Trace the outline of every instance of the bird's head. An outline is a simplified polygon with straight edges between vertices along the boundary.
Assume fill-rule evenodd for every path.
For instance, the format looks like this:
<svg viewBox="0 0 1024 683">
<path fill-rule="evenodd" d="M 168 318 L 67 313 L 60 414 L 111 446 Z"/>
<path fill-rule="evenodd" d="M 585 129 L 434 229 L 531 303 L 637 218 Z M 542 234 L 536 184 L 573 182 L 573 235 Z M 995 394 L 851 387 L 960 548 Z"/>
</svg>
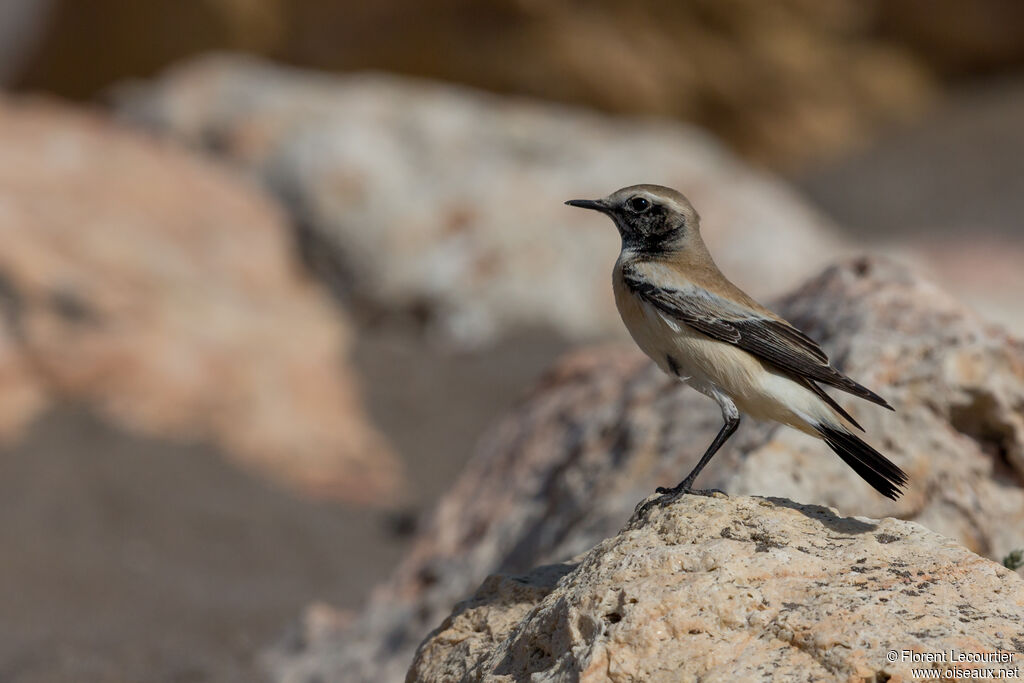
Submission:
<svg viewBox="0 0 1024 683">
<path fill-rule="evenodd" d="M 685 196 L 671 188 L 655 185 L 636 185 L 623 188 L 602 199 L 594 200 L 569 200 L 566 205 L 595 210 L 606 214 L 613 220 L 622 238 L 622 248 L 638 255 L 657 256 L 685 250 L 691 240 L 698 239 L 699 216 Z"/>
</svg>

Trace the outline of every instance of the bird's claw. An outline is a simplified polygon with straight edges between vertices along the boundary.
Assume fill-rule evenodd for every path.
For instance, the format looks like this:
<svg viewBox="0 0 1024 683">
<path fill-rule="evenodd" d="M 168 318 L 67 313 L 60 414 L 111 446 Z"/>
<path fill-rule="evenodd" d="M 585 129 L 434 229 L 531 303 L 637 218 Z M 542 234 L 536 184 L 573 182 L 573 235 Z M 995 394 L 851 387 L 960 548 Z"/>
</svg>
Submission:
<svg viewBox="0 0 1024 683">
<path fill-rule="evenodd" d="M 718 489 L 694 489 L 680 485 L 674 488 L 658 487 L 655 491 L 659 496 L 641 503 L 634 512 L 636 516 L 641 517 L 654 507 L 666 507 L 670 505 L 680 498 L 685 495 L 695 495 L 709 497 L 715 497 L 719 495 L 723 497 L 729 497 L 724 492 Z"/>
</svg>

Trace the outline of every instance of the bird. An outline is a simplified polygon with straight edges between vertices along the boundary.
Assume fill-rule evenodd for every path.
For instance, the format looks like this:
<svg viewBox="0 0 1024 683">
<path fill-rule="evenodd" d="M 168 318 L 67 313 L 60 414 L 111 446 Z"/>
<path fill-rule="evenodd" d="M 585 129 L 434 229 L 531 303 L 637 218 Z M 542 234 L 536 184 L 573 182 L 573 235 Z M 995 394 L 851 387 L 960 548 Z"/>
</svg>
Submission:
<svg viewBox="0 0 1024 683">
<path fill-rule="evenodd" d="M 822 388 L 824 384 L 893 411 L 887 400 L 837 370 L 817 342 L 736 287 L 718 268 L 700 234 L 700 216 L 683 193 L 661 185 L 641 184 L 623 188 L 600 200 L 567 200 L 569 206 L 599 211 L 612 219 L 621 237 L 621 249 L 613 270 L 613 289 L 616 307 L 633 340 L 664 372 L 714 400 L 720 407 L 724 424 L 695 466 L 675 488 L 658 487 L 650 504 L 667 505 L 687 493 L 711 494 L 693 487 L 698 475 L 738 428 L 742 415 L 782 423 L 821 440 L 881 495 L 896 501 L 909 481 L 906 473 L 856 434 L 864 428 Z"/>
</svg>

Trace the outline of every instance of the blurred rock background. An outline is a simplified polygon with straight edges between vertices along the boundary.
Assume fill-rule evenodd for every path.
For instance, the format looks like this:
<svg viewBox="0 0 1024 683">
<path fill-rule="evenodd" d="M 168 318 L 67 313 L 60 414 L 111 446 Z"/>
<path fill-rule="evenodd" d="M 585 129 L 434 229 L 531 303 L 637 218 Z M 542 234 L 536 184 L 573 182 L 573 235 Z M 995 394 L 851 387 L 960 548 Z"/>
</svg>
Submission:
<svg viewBox="0 0 1024 683">
<path fill-rule="evenodd" d="M 984 0 L 974 3 L 903 0 L 860 2 L 853 0 L 759 2 L 752 0 L 618 3 L 609 1 L 548 3 L 514 0 L 348 3 L 323 0 L 154 0 L 143 5 L 126 0 L 106 0 L 85 4 L 69 0 L 7 0 L 7 15 L 25 26 L 22 35 L 20 67 L 7 82 L 78 97 L 89 96 L 121 78 L 147 75 L 196 52 L 225 48 L 260 54 L 297 65 L 332 70 L 377 69 L 460 82 L 500 92 L 526 94 L 623 113 L 655 114 L 684 118 L 709 128 L 744 152 L 781 166 L 825 158 L 865 140 L 878 126 L 919 114 L 944 81 L 1000 70 L 1024 60 L 1024 10 L 1012 0 Z"/>
<path fill-rule="evenodd" d="M 525 542 L 489 523 L 446 542 L 434 519 L 417 537 L 417 522 L 459 478 L 441 513 L 471 526 L 463 493 L 495 451 L 509 462 L 496 492 L 529 490 L 530 468 L 516 458 L 536 441 L 553 471 L 572 477 L 570 436 L 557 431 L 574 414 L 585 427 L 600 396 L 646 390 L 644 361 L 616 352 L 586 350 L 585 397 L 567 402 L 549 441 L 515 421 L 547 400 L 500 419 L 565 350 L 623 337 L 611 302 L 608 272 L 618 244 L 611 228 L 560 203 L 642 181 L 678 186 L 699 206 L 709 242 L 727 273 L 760 297 L 778 297 L 846 254 L 876 250 L 908 263 L 952 296 L 948 301 L 893 265 L 880 280 L 932 330 L 948 330 L 934 354 L 914 337 L 925 374 L 878 373 L 879 388 L 909 393 L 908 421 L 877 428 L 950 431 L 950 452 L 967 470 L 955 489 L 979 504 L 959 508 L 951 498 L 847 512 L 915 518 L 989 556 L 1013 547 L 1017 537 L 990 517 L 1020 514 L 1020 342 L 968 313 L 1024 334 L 1024 233 L 1024 6 L 1012 0 L 923 0 L 550 2 L 524 0 L 333 2 L 324 0 L 0 0 L 0 545 L 0 681 L 239 680 L 338 673 L 356 665 L 366 680 L 399 675 L 421 629 L 511 556 L 549 561 L 559 544 L 543 540 L 576 522 L 556 505 L 535 520 L 539 552 L 505 547 Z M 871 288 L 840 299 L 883 332 L 814 310 L 805 325 L 823 336 L 847 327 L 876 348 L 849 361 L 864 374 L 893 359 L 876 345 L 899 321 L 883 323 L 886 300 Z M 615 530 L 635 493 L 654 484 L 654 450 L 618 445 L 643 471 L 618 483 L 599 525 L 559 541 L 576 550 Z M 675 434 L 669 460 L 709 428 L 696 402 L 627 410 L 630 421 Z M 722 481 L 723 486 L 850 506 L 840 487 L 780 478 Z M 800 447 L 750 429 L 759 453 L 803 457 Z M 415 539 L 412 552 L 364 612 L 355 612 Z M 454 568 L 435 585 L 420 576 L 425 565 Z M 916 463 L 931 446 L 915 443 L 902 447 Z M 927 488 L 946 485 L 939 474 L 921 469 Z M 302 613 L 294 638 L 277 638 Z"/>
</svg>

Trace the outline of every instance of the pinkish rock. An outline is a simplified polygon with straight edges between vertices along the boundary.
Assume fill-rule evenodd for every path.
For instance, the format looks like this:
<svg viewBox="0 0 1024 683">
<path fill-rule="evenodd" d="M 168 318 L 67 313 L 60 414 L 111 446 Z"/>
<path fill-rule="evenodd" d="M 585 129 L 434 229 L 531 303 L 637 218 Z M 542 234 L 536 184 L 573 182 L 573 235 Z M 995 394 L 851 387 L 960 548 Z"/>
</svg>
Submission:
<svg viewBox="0 0 1024 683">
<path fill-rule="evenodd" d="M 671 381 L 635 348 L 595 348 L 573 353 L 549 372 L 536 389 L 486 435 L 478 450 L 390 580 L 378 588 L 365 611 L 344 631 L 278 657 L 274 669 L 283 681 L 309 681 L 314 673 L 332 681 L 345 671 L 345 680 L 400 680 L 419 641 L 492 572 L 522 572 L 542 564 L 566 561 L 618 532 L 638 502 L 660 485 L 675 485 L 720 428 L 719 408 L 706 398 Z M 1024 344 L 986 323 L 931 284 L 885 259 L 852 259 L 827 269 L 781 301 L 778 310 L 820 342 L 845 372 L 888 398 L 897 412 L 836 395 L 867 429 L 867 438 L 910 474 L 911 486 L 898 502 L 882 498 L 818 441 L 790 429 L 747 421 L 701 477 L 700 486 L 721 488 L 731 495 L 773 495 L 837 507 L 842 513 L 910 519 L 959 542 L 975 553 L 999 559 L 1024 541 Z M 301 670 L 307 677 L 288 678 Z"/>
<path fill-rule="evenodd" d="M 487 579 L 472 599 L 459 605 L 419 648 L 406 681 L 715 681 L 762 680 L 909 681 L 926 678 L 913 672 L 933 665 L 914 658 L 932 652 L 949 660 L 936 663 L 936 677 L 996 678 L 988 669 L 1016 675 L 1024 658 L 1024 580 L 1012 572 L 915 523 L 888 518 L 841 517 L 832 510 L 776 498 L 690 496 L 631 523 L 616 536 L 602 542 L 572 563 L 542 567 L 522 576 L 497 575 Z M 988 661 L 956 660 L 988 656 Z"/>
<path fill-rule="evenodd" d="M 5 389 L 0 402 L 0 436 L 11 440 L 31 419 L 57 400 L 82 402 L 121 425 L 153 435 L 214 441 L 244 466 L 281 483 L 319 495 L 369 503 L 396 490 L 400 480 L 400 467 L 384 439 L 369 425 L 346 356 L 348 343 L 346 322 L 294 261 L 285 218 L 259 191 L 213 165 L 173 147 L 143 137 L 99 117 L 50 103 L 9 98 L 0 100 L 0 210 L 0 373 Z"/>
</svg>

